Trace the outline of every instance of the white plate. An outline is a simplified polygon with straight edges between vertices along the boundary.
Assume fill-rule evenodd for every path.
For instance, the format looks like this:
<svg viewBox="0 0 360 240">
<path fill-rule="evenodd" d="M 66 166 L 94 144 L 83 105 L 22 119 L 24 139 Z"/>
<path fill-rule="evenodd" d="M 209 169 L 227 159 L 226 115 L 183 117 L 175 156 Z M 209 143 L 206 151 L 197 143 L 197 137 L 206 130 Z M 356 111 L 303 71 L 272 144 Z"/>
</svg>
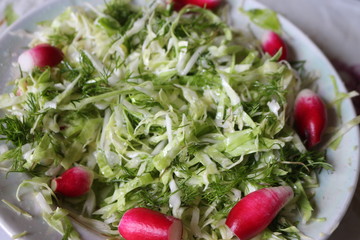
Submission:
<svg viewBox="0 0 360 240">
<path fill-rule="evenodd" d="M 337 151 L 328 150 L 328 160 L 335 168 L 334 172 L 321 171 L 320 180 L 320 187 L 316 192 L 315 200 L 317 204 L 317 217 L 326 218 L 325 222 L 313 222 L 309 224 L 300 226 L 302 231 L 311 238 L 319 240 L 326 240 L 336 228 L 346 211 L 350 203 L 357 183 L 359 166 L 359 128 L 355 127 L 345 135 Z M 71 5 L 78 5 L 86 1 L 97 4 L 103 4 L 103 0 L 62 0 L 50 2 L 33 11 L 11 26 L 0 38 L 0 69 L 1 77 L 0 86 L 3 93 L 10 90 L 5 83 L 12 79 L 17 70 L 12 65 L 29 41 L 27 38 L 21 38 L 13 34 L 17 30 L 24 29 L 31 32 L 36 29 L 36 23 L 45 20 L 49 20 L 60 14 L 67 7 Z M 19 216 L 0 203 L 0 225 L 9 236 L 25 231 L 30 233 L 23 239 L 45 239 L 49 240 L 62 238 L 44 223 L 32 195 L 26 196 L 22 202 L 17 203 L 15 199 L 15 192 L 18 184 L 26 177 L 20 174 L 11 174 L 5 180 L 5 174 L 0 171 L 0 199 L 5 199 L 16 204 L 34 215 L 32 220 Z M 298 60 L 306 60 L 306 69 L 310 71 L 316 70 L 321 76 L 318 82 L 319 93 L 328 103 L 334 98 L 334 90 L 329 76 L 334 76 L 341 91 L 346 92 L 345 88 L 338 75 L 328 60 L 315 44 L 303 33 L 299 29 L 284 18 L 280 16 L 281 23 L 286 34 L 286 39 Z M 237 0 L 231 0 L 231 16 L 234 26 L 240 27 L 244 22 L 238 11 L 241 1 Z M 356 116 L 351 100 L 345 100 L 342 105 L 342 121 L 346 122 Z M 94 240 L 102 238 L 80 228 L 83 238 Z M 264 6 L 250 0 L 246 0 L 244 8 L 262 8 Z"/>
</svg>

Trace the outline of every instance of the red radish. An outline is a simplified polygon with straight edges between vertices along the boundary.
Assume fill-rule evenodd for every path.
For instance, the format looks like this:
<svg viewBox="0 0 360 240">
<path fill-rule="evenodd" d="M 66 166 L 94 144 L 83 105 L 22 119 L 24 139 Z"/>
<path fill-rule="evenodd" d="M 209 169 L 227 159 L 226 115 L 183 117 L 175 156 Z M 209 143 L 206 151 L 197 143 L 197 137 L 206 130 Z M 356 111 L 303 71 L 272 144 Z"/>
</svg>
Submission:
<svg viewBox="0 0 360 240">
<path fill-rule="evenodd" d="M 134 208 L 127 211 L 123 216 L 119 224 L 118 228 L 119 232 L 124 239 L 129 240 L 180 240 L 182 237 L 182 222 L 178 219 L 171 216 L 168 216 L 156 211 L 144 208 Z"/>
<path fill-rule="evenodd" d="M 284 41 L 283 40 L 277 33 L 270 31 L 263 35 L 262 42 L 262 47 L 263 51 L 267 53 L 272 56 L 273 56 L 281 49 L 282 49 L 282 53 L 279 59 L 280 60 L 286 60 L 287 58 L 287 47 Z"/>
<path fill-rule="evenodd" d="M 204 8 L 211 9 L 209 10 L 217 8 L 221 3 L 222 0 L 173 0 L 174 6 L 174 7 L 176 10 L 180 10 L 182 8 L 187 5 L 193 5 L 198 6 Z"/>
<path fill-rule="evenodd" d="M 231 210 L 225 223 L 240 240 L 247 240 L 253 238 L 261 232 L 268 226 L 278 213 L 293 197 L 293 191 L 291 187 L 287 186 L 282 186 L 278 187 L 264 188 L 251 193 L 240 200 Z"/>
<path fill-rule="evenodd" d="M 48 44 L 40 44 L 24 52 L 19 56 L 18 61 L 22 71 L 29 72 L 35 67 L 39 67 L 42 68 L 48 66 L 53 67 L 57 65 L 63 60 L 64 56 L 64 55 L 61 50 Z"/>
<path fill-rule="evenodd" d="M 307 89 L 303 89 L 298 95 L 295 101 L 294 117 L 295 123 L 295 127 L 298 133 L 302 139 L 305 139 L 306 146 L 310 148 L 314 146 L 320 142 L 322 134 L 325 128 L 327 120 L 327 114 L 325 106 L 323 102 L 319 96 L 311 90 Z"/>
<path fill-rule="evenodd" d="M 77 197 L 83 195 L 89 191 L 91 187 L 93 180 L 93 172 L 85 167 L 77 166 L 66 170 L 60 177 L 52 179 L 51 186 L 54 192 L 61 194 L 68 197 Z"/>
</svg>

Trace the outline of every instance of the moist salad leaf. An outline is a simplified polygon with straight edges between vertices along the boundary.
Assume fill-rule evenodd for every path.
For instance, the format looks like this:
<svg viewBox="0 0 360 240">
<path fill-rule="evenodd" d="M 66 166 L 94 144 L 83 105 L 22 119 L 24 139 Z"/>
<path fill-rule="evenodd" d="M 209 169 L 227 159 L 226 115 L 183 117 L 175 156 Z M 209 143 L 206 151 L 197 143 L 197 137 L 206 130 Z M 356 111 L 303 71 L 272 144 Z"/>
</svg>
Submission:
<svg viewBox="0 0 360 240">
<path fill-rule="evenodd" d="M 10 25 L 18 19 L 18 15 L 17 14 L 13 8 L 13 4 L 9 3 L 11 4 L 7 4 L 4 10 L 3 14 L 6 22 L 8 26 Z"/>
<path fill-rule="evenodd" d="M 60 64 L 52 68 L 36 69 L 14 81 L 14 93 L 0 95 L 0 105 L 6 114 L 0 121 L 0 134 L 12 147 L 0 157 L 0 162 L 12 161 L 12 171 L 28 172 L 32 178 L 23 182 L 19 187 L 17 197 L 21 198 L 23 188 L 32 188 L 43 211 L 44 220 L 67 239 L 79 239 L 68 216 L 109 237 L 118 237 L 117 226 L 124 212 L 133 207 L 145 207 L 182 219 L 184 226 L 183 239 L 235 239 L 224 223 L 231 208 L 244 196 L 258 189 L 271 186 L 288 185 L 296 189 L 294 201 L 280 214 L 263 234 L 263 239 L 292 239 L 300 236 L 296 226 L 300 217 L 290 217 L 300 212 L 305 222 L 315 215 L 308 190 L 318 186 L 316 175 L 323 168 L 332 169 L 326 161 L 325 151 L 307 151 L 292 127 L 291 110 L 301 80 L 289 64 L 276 62 L 258 52 L 258 40 L 247 37 L 239 30 L 234 30 L 225 22 L 226 16 L 193 6 L 188 6 L 177 12 L 155 1 L 144 7 L 135 6 L 131 1 L 119 0 L 107 2 L 104 9 L 91 6 L 70 8 L 52 21 L 45 24 L 34 34 L 30 47 L 46 42 L 61 48 L 65 56 Z M 86 166 L 94 172 L 94 182 L 88 195 L 75 198 L 58 197 L 50 188 L 50 180 L 67 169 L 78 165 Z M 280 26 L 273 12 L 266 10 L 253 10 L 246 13 L 259 24 L 279 32 Z M 22 95 L 14 97 L 19 89 Z"/>
<path fill-rule="evenodd" d="M 280 21 L 278 20 L 277 13 L 270 9 L 255 9 L 245 10 L 241 8 L 240 11 L 246 14 L 252 22 L 261 27 L 264 29 L 271 30 L 275 32 L 280 33 L 282 30 Z"/>
</svg>

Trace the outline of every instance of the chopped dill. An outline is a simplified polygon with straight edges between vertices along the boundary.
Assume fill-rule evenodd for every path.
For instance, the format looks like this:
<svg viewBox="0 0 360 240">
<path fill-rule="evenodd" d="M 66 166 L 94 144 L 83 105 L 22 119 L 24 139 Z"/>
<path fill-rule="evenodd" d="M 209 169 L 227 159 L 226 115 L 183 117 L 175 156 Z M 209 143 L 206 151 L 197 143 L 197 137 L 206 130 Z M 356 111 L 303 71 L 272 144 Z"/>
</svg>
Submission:
<svg viewBox="0 0 360 240">
<path fill-rule="evenodd" d="M 83 220 L 105 236 L 118 236 L 117 226 L 123 214 L 129 209 L 136 207 L 148 208 L 182 219 L 186 240 L 211 239 L 224 239 L 224 222 L 230 210 L 245 195 L 262 188 L 287 185 L 293 188 L 295 196 L 289 209 L 285 208 L 263 233 L 263 239 L 300 239 L 296 220 L 288 217 L 300 213 L 304 221 L 310 220 L 316 212 L 312 200 L 311 190 L 319 185 L 317 175 L 323 170 L 333 170 L 324 151 L 302 149 L 302 143 L 295 137 L 290 106 L 302 82 L 293 71 L 303 71 L 304 62 L 292 62 L 292 69 L 285 63 L 276 61 L 260 51 L 259 41 L 228 25 L 223 11 L 214 11 L 189 5 L 177 11 L 154 2 L 143 8 L 134 5 L 131 0 L 111 0 L 106 2 L 104 10 L 69 9 L 52 23 L 43 24 L 40 34 L 34 34 L 34 43 L 47 39 L 49 43 L 62 49 L 65 55 L 64 60 L 56 66 L 34 69 L 31 73 L 21 72 L 22 78 L 14 81 L 15 86 L 12 94 L 22 91 L 22 95 L 10 99 L 8 94 L 1 97 L 6 100 L 6 115 L 0 119 L 0 139 L 10 144 L 10 149 L 0 156 L 0 162 L 7 161 L 11 164 L 10 172 L 26 172 L 33 178 L 22 184 L 41 192 L 37 196 L 44 206 L 58 204 L 62 207 L 44 213 L 43 218 L 62 233 L 64 240 L 78 237 L 62 206 L 74 206 L 74 211 L 83 211 L 90 219 Z M 95 175 L 90 193 L 77 198 L 57 197 L 50 192 L 49 180 L 74 166 L 85 166 Z M 198 228 L 198 235 L 191 231 Z"/>
<path fill-rule="evenodd" d="M 0 136 L 1 134 L 0 140 L 5 140 L 11 142 L 18 147 L 23 145 L 29 142 L 32 142 L 34 136 L 30 132 L 33 123 L 32 121 L 28 121 L 26 118 L 21 120 L 16 116 L 9 116 L 9 115 L 2 118 L 0 120 Z"/>
</svg>

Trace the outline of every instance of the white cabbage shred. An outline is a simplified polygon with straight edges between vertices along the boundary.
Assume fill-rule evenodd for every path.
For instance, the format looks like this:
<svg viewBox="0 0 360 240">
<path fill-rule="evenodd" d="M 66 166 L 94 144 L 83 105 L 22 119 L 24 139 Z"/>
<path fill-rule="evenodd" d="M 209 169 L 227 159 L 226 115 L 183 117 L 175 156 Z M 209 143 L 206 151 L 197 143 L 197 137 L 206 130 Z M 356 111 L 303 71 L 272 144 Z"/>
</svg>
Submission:
<svg viewBox="0 0 360 240">
<path fill-rule="evenodd" d="M 258 51 L 257 41 L 238 30 L 233 30 L 218 16 L 209 10 L 188 6 L 177 12 L 155 1 L 143 8 L 119 0 L 110 2 L 105 10 L 91 6 L 68 9 L 52 21 L 44 22 L 34 34 L 30 47 L 46 42 L 61 48 L 65 55 L 64 61 L 54 68 L 36 69 L 16 80 L 14 92 L 21 90 L 21 97 L 13 93 L 0 96 L 0 106 L 8 113 L 8 127 L 12 122 L 24 128 L 10 139 L 15 145 L 1 155 L 0 162 L 10 159 L 14 160 L 13 170 L 30 172 L 33 178 L 22 183 L 17 192 L 19 201 L 24 188 L 33 189 L 46 222 L 69 239 L 80 239 L 69 220 L 68 216 L 107 236 L 118 236 L 117 227 L 123 213 L 132 207 L 147 207 L 182 219 L 184 226 L 183 239 L 236 239 L 224 223 L 231 208 L 248 193 L 267 186 L 289 185 L 295 188 L 296 200 L 291 209 L 297 209 L 306 220 L 310 220 L 313 211 L 306 194 L 310 178 L 314 178 L 314 171 L 320 167 L 327 167 L 323 152 L 308 152 L 292 128 L 291 110 L 300 81 L 288 64 L 280 63 Z M 87 195 L 74 200 L 55 195 L 49 186 L 50 180 L 64 170 L 77 165 L 85 165 L 95 173 L 93 188 Z M 291 218 L 281 217 L 271 230 L 267 228 L 262 239 L 286 239 L 297 234 L 297 229 L 286 233 L 282 229 L 295 225 Z M 333 137 L 337 138 L 349 129 L 351 121 Z"/>
</svg>

